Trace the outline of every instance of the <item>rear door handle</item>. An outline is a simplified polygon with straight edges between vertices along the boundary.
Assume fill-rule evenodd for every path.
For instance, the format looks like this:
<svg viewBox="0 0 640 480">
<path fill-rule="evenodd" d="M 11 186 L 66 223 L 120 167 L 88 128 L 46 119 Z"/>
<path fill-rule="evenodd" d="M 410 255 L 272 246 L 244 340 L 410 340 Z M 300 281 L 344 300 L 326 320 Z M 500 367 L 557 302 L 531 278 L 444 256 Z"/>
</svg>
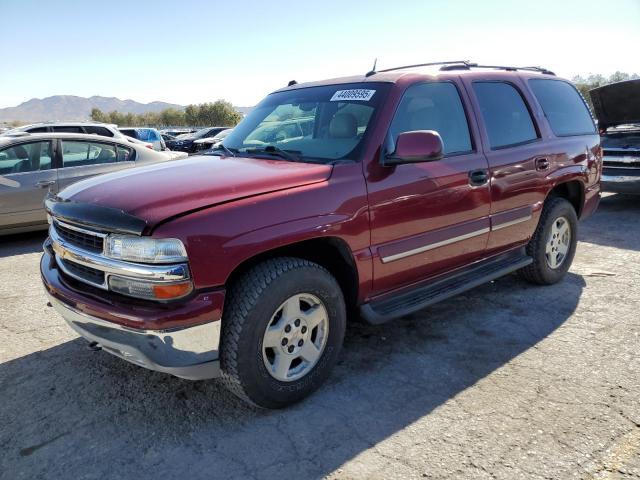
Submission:
<svg viewBox="0 0 640 480">
<path fill-rule="evenodd" d="M 487 170 L 475 170 L 469 172 L 469 184 L 473 186 L 480 186 L 486 184 L 488 181 L 489 176 Z"/>
<path fill-rule="evenodd" d="M 35 185 L 36 187 L 41 188 L 47 188 L 55 184 L 56 183 L 55 180 L 41 180 L 43 181 L 38 181 Z"/>
<path fill-rule="evenodd" d="M 535 161 L 536 170 L 545 170 L 549 169 L 550 165 L 548 158 L 544 157 L 540 157 L 542 158 L 537 158 Z"/>
</svg>

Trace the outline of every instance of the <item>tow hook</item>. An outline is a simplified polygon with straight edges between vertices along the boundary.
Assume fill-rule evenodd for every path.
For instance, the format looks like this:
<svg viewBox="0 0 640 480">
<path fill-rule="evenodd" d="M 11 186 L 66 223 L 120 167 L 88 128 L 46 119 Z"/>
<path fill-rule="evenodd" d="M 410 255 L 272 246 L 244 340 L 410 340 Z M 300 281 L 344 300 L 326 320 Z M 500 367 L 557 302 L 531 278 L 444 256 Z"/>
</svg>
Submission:
<svg viewBox="0 0 640 480">
<path fill-rule="evenodd" d="M 92 351 L 98 351 L 102 350 L 102 349 L 101 345 L 97 342 L 95 341 L 91 341 L 87 346 L 88 349 Z"/>
</svg>

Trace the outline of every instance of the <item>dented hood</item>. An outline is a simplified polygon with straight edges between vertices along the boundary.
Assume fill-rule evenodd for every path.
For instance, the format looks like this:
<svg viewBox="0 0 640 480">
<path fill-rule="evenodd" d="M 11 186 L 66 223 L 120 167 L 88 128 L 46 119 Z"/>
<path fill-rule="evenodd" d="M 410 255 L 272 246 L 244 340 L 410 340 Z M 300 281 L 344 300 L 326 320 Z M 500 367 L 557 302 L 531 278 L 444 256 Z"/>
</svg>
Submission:
<svg viewBox="0 0 640 480">
<path fill-rule="evenodd" d="M 156 164 L 112 173 L 91 178 L 71 185 L 58 194 L 55 202 L 64 216 L 72 220 L 76 211 L 82 216 L 78 221 L 108 228 L 111 221 L 117 225 L 117 212 L 122 212 L 122 217 L 141 220 L 139 233 L 153 227 L 164 220 L 197 210 L 239 199 L 327 180 L 331 174 L 332 166 L 276 160 L 236 157 L 199 156 L 183 160 Z M 54 202 L 48 202 L 47 209 L 51 206 Z"/>
<path fill-rule="evenodd" d="M 599 127 L 601 129 L 624 124 L 640 124 L 640 79 L 619 82 L 596 88 L 589 92 L 591 97 Z"/>
</svg>

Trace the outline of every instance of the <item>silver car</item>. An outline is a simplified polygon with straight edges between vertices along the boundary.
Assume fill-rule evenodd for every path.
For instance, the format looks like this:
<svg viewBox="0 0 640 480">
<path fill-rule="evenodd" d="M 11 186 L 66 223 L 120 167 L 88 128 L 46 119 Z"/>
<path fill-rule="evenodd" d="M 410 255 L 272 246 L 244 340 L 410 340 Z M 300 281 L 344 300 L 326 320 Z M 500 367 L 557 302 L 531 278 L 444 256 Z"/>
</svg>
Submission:
<svg viewBox="0 0 640 480">
<path fill-rule="evenodd" d="M 74 182 L 96 175 L 146 164 L 167 161 L 187 157 L 187 153 L 177 152 L 157 152 L 140 143 L 132 143 L 123 139 L 86 134 L 54 133 L 23 133 L 12 136 L 0 136 L 0 235 L 43 229 L 47 228 L 46 216 L 43 206 L 44 199 L 49 191 L 55 193 Z"/>
</svg>

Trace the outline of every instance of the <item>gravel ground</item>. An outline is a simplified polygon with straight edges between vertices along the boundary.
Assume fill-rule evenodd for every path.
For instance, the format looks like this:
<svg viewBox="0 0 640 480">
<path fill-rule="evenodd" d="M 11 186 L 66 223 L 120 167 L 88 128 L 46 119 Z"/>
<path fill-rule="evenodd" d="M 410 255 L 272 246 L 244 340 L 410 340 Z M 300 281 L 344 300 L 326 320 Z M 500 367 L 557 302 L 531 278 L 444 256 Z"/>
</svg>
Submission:
<svg viewBox="0 0 640 480">
<path fill-rule="evenodd" d="M 188 382 L 130 365 L 103 352 L 91 352 L 46 303 L 38 272 L 39 251 L 44 234 L 0 238 L 0 331 L 3 341 L 0 353 L 0 479 L 187 478 L 191 479 L 272 478 L 388 479 L 393 478 L 482 478 L 615 479 L 640 478 L 640 359 L 640 197 L 607 196 L 596 215 L 582 224 L 577 257 L 567 279 L 555 287 L 534 287 L 511 275 L 401 320 L 378 327 L 354 324 L 349 327 L 343 357 L 327 385 L 305 402 L 283 411 L 258 411 L 244 405 L 215 382 Z"/>
</svg>

